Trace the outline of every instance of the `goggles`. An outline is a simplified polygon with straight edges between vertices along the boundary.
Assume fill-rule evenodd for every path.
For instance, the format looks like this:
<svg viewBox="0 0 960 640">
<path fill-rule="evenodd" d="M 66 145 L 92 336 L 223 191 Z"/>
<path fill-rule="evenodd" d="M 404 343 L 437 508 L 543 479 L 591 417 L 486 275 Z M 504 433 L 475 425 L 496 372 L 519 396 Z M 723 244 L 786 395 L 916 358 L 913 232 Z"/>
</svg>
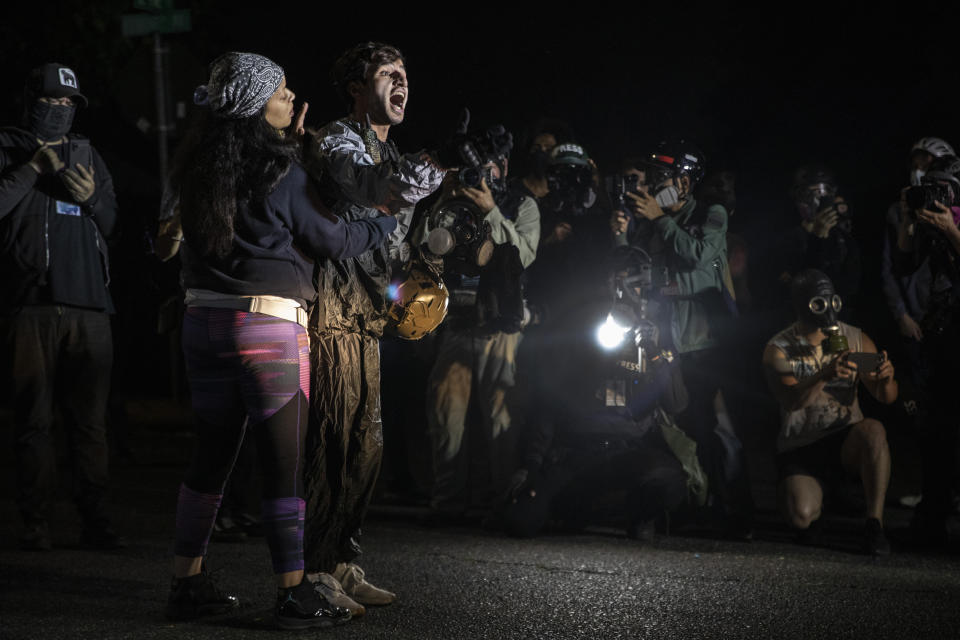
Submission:
<svg viewBox="0 0 960 640">
<path fill-rule="evenodd" d="M 808 307 L 812 313 L 819 315 L 825 313 L 832 308 L 834 312 L 839 312 L 842 307 L 842 302 L 841 298 L 837 293 L 830 296 L 816 296 L 810 299 L 808 303 Z"/>
</svg>

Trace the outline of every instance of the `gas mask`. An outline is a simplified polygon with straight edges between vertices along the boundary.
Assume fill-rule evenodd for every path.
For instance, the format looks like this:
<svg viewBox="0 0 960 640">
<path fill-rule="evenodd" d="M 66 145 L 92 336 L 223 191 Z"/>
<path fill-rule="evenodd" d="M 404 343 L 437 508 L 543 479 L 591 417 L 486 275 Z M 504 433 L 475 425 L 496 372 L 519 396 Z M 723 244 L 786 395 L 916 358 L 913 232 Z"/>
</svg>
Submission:
<svg viewBox="0 0 960 640">
<path fill-rule="evenodd" d="M 454 197 L 442 200 L 428 215 L 429 232 L 426 241 L 428 251 L 435 256 L 452 259 L 451 269 L 471 276 L 492 259 L 494 245 L 491 237 L 492 231 L 489 224 L 473 202 L 465 198 Z"/>
<path fill-rule="evenodd" d="M 825 183 L 818 183 L 814 185 L 809 185 L 799 188 L 795 201 L 795 205 L 798 212 L 803 220 L 811 220 L 821 211 L 827 208 L 833 204 L 836 197 L 836 188 L 832 185 Z"/>
<path fill-rule="evenodd" d="M 27 112 L 27 118 L 26 127 L 40 139 L 46 141 L 56 141 L 66 135 L 71 129 L 76 109 L 75 105 L 67 105 L 53 104 L 37 100 L 32 104 Z"/>
<path fill-rule="evenodd" d="M 826 333 L 833 329 L 839 329 L 839 313 L 842 308 L 842 299 L 836 292 L 832 283 L 825 274 L 821 274 L 816 279 L 799 287 L 795 287 L 792 293 L 793 301 L 800 320 L 806 324 L 820 328 Z"/>
</svg>

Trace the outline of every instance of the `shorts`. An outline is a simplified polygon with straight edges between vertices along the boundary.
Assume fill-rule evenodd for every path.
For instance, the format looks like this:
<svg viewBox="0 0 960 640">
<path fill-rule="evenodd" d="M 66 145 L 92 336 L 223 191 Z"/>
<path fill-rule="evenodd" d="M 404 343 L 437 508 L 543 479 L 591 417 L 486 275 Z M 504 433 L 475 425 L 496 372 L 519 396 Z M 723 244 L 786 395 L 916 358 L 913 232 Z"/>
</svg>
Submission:
<svg viewBox="0 0 960 640">
<path fill-rule="evenodd" d="M 777 454 L 776 460 L 778 483 L 791 475 L 802 475 L 811 476 L 818 480 L 821 484 L 842 481 L 849 475 L 842 465 L 841 450 L 844 442 L 853 427 L 848 426 L 805 446 Z"/>
</svg>

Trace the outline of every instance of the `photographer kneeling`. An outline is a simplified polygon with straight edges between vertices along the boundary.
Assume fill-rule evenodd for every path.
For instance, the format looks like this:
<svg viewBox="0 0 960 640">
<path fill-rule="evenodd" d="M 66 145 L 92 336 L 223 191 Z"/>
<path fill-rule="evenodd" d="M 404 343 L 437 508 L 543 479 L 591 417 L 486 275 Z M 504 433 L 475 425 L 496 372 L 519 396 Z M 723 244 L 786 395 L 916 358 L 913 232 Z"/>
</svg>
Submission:
<svg viewBox="0 0 960 640">
<path fill-rule="evenodd" d="M 674 423 L 672 416 L 684 409 L 688 397 L 675 359 L 659 348 L 655 304 L 647 299 L 653 289 L 649 256 L 639 248 L 621 247 L 607 260 L 613 303 L 585 305 L 564 315 L 564 327 L 556 335 L 565 348 L 563 359 L 537 362 L 532 401 L 538 408 L 530 428 L 521 468 L 514 473 L 502 521 L 507 534 L 522 537 L 536 536 L 552 521 L 570 530 L 593 524 L 625 525 L 628 536 L 645 540 L 652 539 L 658 519 L 681 506 L 689 490 L 701 505 L 706 497 L 706 478 L 696 458 L 695 445 Z"/>
<path fill-rule="evenodd" d="M 857 400 L 858 379 L 878 401 L 889 405 L 897 399 L 898 389 L 893 367 L 885 352 L 879 355 L 872 340 L 859 329 L 837 320 L 843 303 L 829 278 L 819 270 L 807 269 L 794 278 L 790 292 L 798 320 L 772 338 L 764 351 L 763 364 L 768 385 L 781 406 L 781 424 L 777 444 L 778 490 L 783 511 L 790 524 L 801 531 L 814 528 L 806 537 L 813 539 L 820 530 L 824 488 L 846 476 L 860 477 L 866 500 L 866 521 L 863 544 L 865 552 L 872 555 L 889 555 L 890 547 L 883 530 L 883 507 L 890 474 L 890 455 L 883 424 L 864 416 Z"/>
</svg>

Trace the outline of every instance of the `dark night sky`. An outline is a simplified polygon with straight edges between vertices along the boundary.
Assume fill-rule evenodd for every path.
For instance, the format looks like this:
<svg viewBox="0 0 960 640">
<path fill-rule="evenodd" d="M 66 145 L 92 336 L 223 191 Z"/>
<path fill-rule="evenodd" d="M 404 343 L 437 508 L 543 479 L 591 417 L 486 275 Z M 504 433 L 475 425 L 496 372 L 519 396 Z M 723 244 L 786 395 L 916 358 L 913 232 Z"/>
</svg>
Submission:
<svg viewBox="0 0 960 640">
<path fill-rule="evenodd" d="M 743 180 L 781 181 L 792 166 L 820 158 L 851 180 L 900 180 L 907 148 L 919 136 L 933 134 L 960 141 L 948 97 L 957 77 L 950 16 L 881 8 L 862 2 L 839 11 L 823 6 L 746 12 L 718 2 L 706 9 L 655 10 L 630 16 L 611 10 L 546 18 L 523 18 L 486 8 L 478 21 L 461 12 L 439 11 L 429 25 L 400 6 L 367 16 L 341 9 L 335 18 L 314 17 L 316 2 L 299 14 L 286 3 L 281 14 L 243 9 L 239 3 L 198 2 L 177 4 L 193 8 L 194 31 L 170 37 L 175 64 L 171 72 L 175 99 L 188 100 L 189 89 L 203 79 L 203 64 L 226 49 L 253 50 L 274 58 L 288 70 L 288 83 L 312 104 L 311 122 L 319 123 L 340 114 L 340 107 L 327 84 L 327 69 L 339 51 L 364 38 L 396 43 L 407 55 L 412 87 L 408 121 L 393 133 L 404 148 L 419 147 L 442 135 L 463 106 L 469 106 L 478 122 L 503 121 L 517 132 L 540 114 L 568 119 L 587 148 L 603 167 L 663 135 L 683 135 L 697 141 L 715 162 L 740 170 Z M 99 139 L 100 129 L 116 129 L 115 117 L 128 123 L 142 115 L 152 121 L 152 69 L 148 39 L 122 39 L 117 15 L 130 10 L 130 1 L 110 0 L 95 3 L 55 2 L 62 10 L 6 20 L 0 40 L 7 73 L 1 89 L 16 98 L 24 71 L 39 61 L 52 57 L 75 66 L 85 89 L 103 113 L 82 115 L 77 124 Z M 5 120 L 16 119 L 17 108 L 6 103 Z"/>
<path fill-rule="evenodd" d="M 390 10 L 363 12 L 359 4 L 340 8 L 334 17 L 318 14 L 319 3 L 277 5 L 278 11 L 244 9 L 242 4 L 206 1 L 176 4 L 193 9 L 193 31 L 170 37 L 174 100 L 189 101 L 193 86 L 203 81 L 206 62 L 227 49 L 249 50 L 268 55 L 286 68 L 290 87 L 312 104 L 308 122 L 318 125 L 342 113 L 326 77 L 338 52 L 366 38 L 394 43 L 407 54 L 412 94 L 406 122 L 391 133 L 407 151 L 438 141 L 450 129 L 462 106 L 470 106 L 477 123 L 500 121 L 518 133 L 539 115 L 565 118 L 602 169 L 666 135 L 681 135 L 698 142 L 714 164 L 737 170 L 740 203 L 733 227 L 754 225 L 783 206 L 791 170 L 804 162 L 821 161 L 835 168 L 855 210 L 868 257 L 878 241 L 880 216 L 906 180 L 906 157 L 913 140 L 933 134 L 960 145 L 955 99 L 957 93 L 956 16 L 931 4 L 920 11 L 918 2 L 888 9 L 864 2 L 829 5 L 770 3 L 750 12 L 720 1 L 703 10 L 687 5 L 628 13 L 623 9 L 599 9 L 583 4 L 560 15 L 530 17 L 471 2 L 424 16 L 415 4 L 393 3 Z M 147 38 L 124 39 L 119 32 L 119 14 L 132 10 L 130 0 L 43 2 L 42 15 L 17 15 L 9 8 L 0 29 L 0 50 L 6 71 L 0 90 L 11 97 L 0 114 L 7 123 L 18 119 L 21 81 L 29 67 L 51 58 L 73 65 L 93 105 L 76 123 L 104 151 L 119 182 L 125 179 L 139 191 L 155 188 L 156 152 L 152 139 L 132 126 L 139 116 L 154 121 L 151 43 Z"/>
</svg>

